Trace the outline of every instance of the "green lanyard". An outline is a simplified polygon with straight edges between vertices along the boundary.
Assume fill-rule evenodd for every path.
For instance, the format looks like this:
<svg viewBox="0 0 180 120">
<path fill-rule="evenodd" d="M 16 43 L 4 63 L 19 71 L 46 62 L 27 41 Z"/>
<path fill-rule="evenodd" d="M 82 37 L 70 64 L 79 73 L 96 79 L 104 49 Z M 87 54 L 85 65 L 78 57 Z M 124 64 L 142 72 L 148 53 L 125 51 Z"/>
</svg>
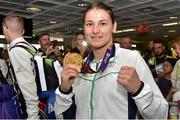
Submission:
<svg viewBox="0 0 180 120">
<path fill-rule="evenodd" d="M 96 73 L 93 79 L 92 84 L 91 90 L 90 103 L 90 109 L 91 107 L 90 115 L 90 119 L 92 120 L 93 118 L 93 113 L 94 109 L 93 104 L 94 90 L 94 85 L 96 80 L 97 74 L 98 73 Z"/>
</svg>

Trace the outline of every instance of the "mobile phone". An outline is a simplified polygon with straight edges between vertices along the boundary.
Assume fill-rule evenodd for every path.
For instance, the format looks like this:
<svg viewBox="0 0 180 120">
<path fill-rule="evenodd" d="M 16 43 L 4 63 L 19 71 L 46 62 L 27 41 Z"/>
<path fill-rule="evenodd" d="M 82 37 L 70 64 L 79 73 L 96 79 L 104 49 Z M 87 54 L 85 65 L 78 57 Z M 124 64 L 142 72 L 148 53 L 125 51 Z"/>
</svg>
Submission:
<svg viewBox="0 0 180 120">
<path fill-rule="evenodd" d="M 163 72 L 163 63 L 156 65 L 155 68 L 157 75 L 160 71 L 160 73 Z"/>
</svg>

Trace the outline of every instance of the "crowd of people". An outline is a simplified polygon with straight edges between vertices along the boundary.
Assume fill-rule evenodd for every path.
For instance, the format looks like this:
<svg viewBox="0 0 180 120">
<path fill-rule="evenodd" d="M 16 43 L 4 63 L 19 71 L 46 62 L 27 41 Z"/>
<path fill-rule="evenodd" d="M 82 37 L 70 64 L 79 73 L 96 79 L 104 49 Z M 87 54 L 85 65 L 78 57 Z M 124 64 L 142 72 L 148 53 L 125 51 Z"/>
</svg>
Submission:
<svg viewBox="0 0 180 120">
<path fill-rule="evenodd" d="M 132 49 L 133 40 L 128 36 L 120 36 L 120 43 L 113 43 L 113 33 L 116 32 L 117 26 L 117 22 L 115 21 L 112 9 L 108 6 L 101 2 L 95 2 L 88 7 L 84 13 L 83 19 L 84 33 L 77 34 L 71 46 L 65 48 L 65 51 L 59 49 L 57 41 L 50 41 L 50 35 L 46 33 L 39 35 L 38 40 L 40 47 L 38 50 L 39 55 L 50 58 L 50 59 L 59 61 L 61 65 L 59 84 L 55 92 L 56 94 L 55 109 L 56 118 L 61 119 L 65 118 L 72 119 L 135 119 L 139 118 L 148 119 L 166 119 L 174 115 L 178 108 L 171 107 L 168 103 L 172 101 L 176 101 L 180 100 L 180 60 L 177 59 L 180 57 L 180 38 L 175 39 L 172 44 L 177 54 L 176 58 L 173 56 L 167 54 L 165 45 L 163 41 L 158 39 L 149 42 L 147 51 L 142 55 L 137 51 Z M 19 99 L 23 113 L 21 118 L 34 119 L 40 119 L 39 108 L 38 109 L 39 101 L 37 91 L 36 74 L 34 71 L 34 66 L 31 61 L 32 55 L 24 49 L 16 46 L 18 44 L 30 47 L 33 52 L 37 50 L 23 38 L 24 28 L 23 20 L 20 16 L 14 15 L 9 15 L 3 20 L 2 27 L 6 40 L 10 45 L 8 52 L 9 58 L 5 59 L 1 58 L 1 74 L 6 80 L 9 73 L 11 77 L 11 83 L 8 79 L 8 83 L 18 88 L 17 93 L 19 93 Z M 84 59 L 83 65 L 86 65 L 91 72 L 86 71 L 82 73 L 80 67 L 73 64 L 64 64 L 63 60 L 66 58 L 66 54 L 72 52 L 79 53 Z M 9 61 L 12 67 L 8 67 Z M 68 110 L 69 112 L 65 114 Z"/>
</svg>

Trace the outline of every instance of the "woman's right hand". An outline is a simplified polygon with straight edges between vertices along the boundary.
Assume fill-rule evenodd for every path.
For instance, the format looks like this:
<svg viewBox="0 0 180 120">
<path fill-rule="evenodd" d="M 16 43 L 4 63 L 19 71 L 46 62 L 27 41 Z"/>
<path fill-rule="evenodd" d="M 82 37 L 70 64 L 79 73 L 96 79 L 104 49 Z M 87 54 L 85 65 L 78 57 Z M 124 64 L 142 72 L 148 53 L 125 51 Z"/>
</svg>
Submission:
<svg viewBox="0 0 180 120">
<path fill-rule="evenodd" d="M 70 89 L 74 82 L 74 78 L 79 76 L 80 71 L 81 71 L 79 66 L 72 64 L 63 64 L 63 70 L 61 72 L 61 86 L 60 84 L 61 91 L 62 89 L 65 93 L 66 92 Z"/>
</svg>

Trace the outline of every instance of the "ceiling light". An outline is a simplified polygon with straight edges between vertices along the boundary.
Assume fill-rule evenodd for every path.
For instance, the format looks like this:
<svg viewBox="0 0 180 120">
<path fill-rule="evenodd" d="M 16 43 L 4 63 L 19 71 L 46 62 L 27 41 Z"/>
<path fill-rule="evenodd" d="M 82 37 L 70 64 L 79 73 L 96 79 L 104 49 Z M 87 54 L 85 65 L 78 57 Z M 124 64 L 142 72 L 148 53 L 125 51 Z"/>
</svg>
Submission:
<svg viewBox="0 0 180 120">
<path fill-rule="evenodd" d="M 62 38 L 54 37 L 50 37 L 50 41 L 57 40 L 59 42 L 63 42 L 65 40 Z"/>
<path fill-rule="evenodd" d="M 167 26 L 178 25 L 180 23 L 176 22 L 174 22 L 170 23 L 162 24 L 162 26 Z"/>
<path fill-rule="evenodd" d="M 133 29 L 123 29 L 125 30 L 120 30 L 115 32 L 115 33 L 119 33 L 128 32 L 132 32 L 137 30 Z"/>
<path fill-rule="evenodd" d="M 124 29 L 123 32 L 128 32 L 137 31 L 135 29 Z"/>
<path fill-rule="evenodd" d="M 0 35 L 0 38 L 5 38 L 5 36 L 4 35 Z"/>
<path fill-rule="evenodd" d="M 82 28 L 78 28 L 79 31 L 80 29 L 80 31 L 84 29 Z"/>
<path fill-rule="evenodd" d="M 56 21 L 50 21 L 50 24 L 56 24 Z"/>
<path fill-rule="evenodd" d="M 136 46 L 136 44 L 132 44 L 131 46 L 135 48 Z"/>
<path fill-rule="evenodd" d="M 114 32 L 116 33 L 122 33 L 124 31 L 120 30 L 118 31 Z"/>
<path fill-rule="evenodd" d="M 170 16 L 172 17 L 168 17 L 171 19 L 177 19 L 177 16 Z"/>
<path fill-rule="evenodd" d="M 168 35 L 164 35 L 163 37 L 168 37 Z"/>
<path fill-rule="evenodd" d="M 31 6 L 32 7 L 27 7 L 26 10 L 32 12 L 41 12 L 43 10 L 41 9 L 40 8 Z"/>
<path fill-rule="evenodd" d="M 175 30 L 169 30 L 168 32 L 172 33 L 177 31 Z"/>
<path fill-rule="evenodd" d="M 88 5 L 85 3 L 79 3 L 78 6 L 80 7 L 84 7 Z"/>
</svg>

